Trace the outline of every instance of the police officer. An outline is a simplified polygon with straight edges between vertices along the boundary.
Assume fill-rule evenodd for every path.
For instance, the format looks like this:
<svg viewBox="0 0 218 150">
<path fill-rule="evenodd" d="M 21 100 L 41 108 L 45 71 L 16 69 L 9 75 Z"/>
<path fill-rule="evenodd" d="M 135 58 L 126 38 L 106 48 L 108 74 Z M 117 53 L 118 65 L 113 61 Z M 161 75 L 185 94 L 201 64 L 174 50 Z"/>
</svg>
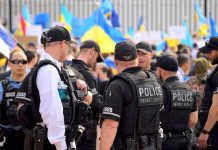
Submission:
<svg viewBox="0 0 218 150">
<path fill-rule="evenodd" d="M 217 120 L 218 100 L 217 102 L 218 96 L 218 66 L 215 68 L 206 79 L 204 95 L 199 113 L 199 117 L 202 129 L 201 134 L 198 141 L 200 146 L 203 148 L 207 148 L 209 144 L 210 145 L 212 149 L 218 149 L 218 125 Z M 200 48 L 200 52 L 205 53 L 207 57 L 211 62 L 212 65 L 218 64 L 218 37 L 212 37 L 206 42 L 204 47 Z"/>
<path fill-rule="evenodd" d="M 92 109 L 94 116 L 95 117 L 91 119 L 91 121 L 87 123 L 88 128 L 87 129 L 81 138 L 82 139 L 78 142 L 77 149 L 80 150 L 95 150 L 96 148 L 96 140 L 97 134 L 96 129 L 98 121 L 98 116 L 102 109 L 102 103 L 100 99 L 99 98 L 98 89 L 95 78 L 94 77 L 91 70 L 95 65 L 97 62 L 101 62 L 103 61 L 103 57 L 100 51 L 100 48 L 97 43 L 91 40 L 88 40 L 83 42 L 80 46 L 80 50 L 79 54 L 77 58 L 72 60 L 72 65 L 73 67 L 78 69 L 78 70 L 83 76 L 89 88 L 93 95 L 93 99 L 91 105 L 90 105 Z"/>
<path fill-rule="evenodd" d="M 0 149 L 5 150 L 13 150 L 11 149 L 23 150 L 24 139 L 24 135 L 22 131 L 22 128 L 18 121 L 16 116 L 17 104 L 14 100 L 17 92 L 20 87 L 22 82 L 26 75 L 27 61 L 27 57 L 23 51 L 19 50 L 15 50 L 10 53 L 9 63 L 8 61 L 9 66 L 11 69 L 11 75 L 4 80 L 1 81 L 0 86 L 0 133 L 0 140 L 1 145 Z M 3 148 L 2 146 L 3 143 Z"/>
<path fill-rule="evenodd" d="M 163 81 L 162 85 L 163 89 L 164 110 L 161 113 L 161 127 L 163 128 L 164 134 L 163 144 L 162 146 L 163 150 L 174 149 L 190 149 L 190 144 L 188 144 L 190 131 L 189 128 L 194 128 L 197 121 L 197 109 L 194 101 L 192 95 L 191 89 L 185 85 L 181 83 L 176 75 L 178 68 L 178 63 L 177 59 L 170 55 L 163 55 L 158 59 L 157 64 L 157 73 Z"/>
<path fill-rule="evenodd" d="M 44 55 L 42 56 L 42 60 L 49 60 L 55 64 L 57 68 L 49 64 L 41 67 L 38 71 L 36 79 L 36 86 L 38 91 L 38 95 L 40 100 L 39 110 L 42 120 L 43 121 L 36 124 L 41 127 L 36 130 L 42 127 L 48 128 L 46 133 L 48 140 L 45 140 L 42 146 L 45 150 L 49 149 L 66 150 L 67 148 L 65 133 L 65 128 L 70 124 L 66 124 L 65 120 L 70 117 L 63 113 L 64 105 L 61 104 L 65 102 L 62 98 L 61 92 L 63 89 L 66 90 L 66 93 L 69 93 L 69 88 L 67 88 L 67 85 L 60 76 L 59 71 L 57 70 L 61 70 L 62 62 L 65 60 L 68 53 L 71 48 L 71 40 L 69 32 L 62 26 L 54 26 L 48 30 L 43 33 L 41 39 L 41 43 L 44 45 L 45 51 Z M 78 89 L 82 90 L 86 95 L 84 99 L 86 102 L 91 103 L 92 96 L 91 93 L 87 91 L 87 86 L 83 80 L 77 80 L 76 84 Z M 35 143 L 37 142 L 40 144 L 37 140 Z M 67 113 L 70 114 L 70 112 Z"/>
<path fill-rule="evenodd" d="M 151 50 L 151 45 L 149 43 L 142 41 L 136 44 L 137 52 L 137 53 L 139 57 L 138 60 L 139 58 L 139 66 L 140 66 L 145 70 L 151 70 L 151 62 L 153 55 L 152 48 Z"/>
<path fill-rule="evenodd" d="M 161 83 L 161 79 L 159 78 L 151 67 L 151 63 L 153 55 L 153 52 L 151 46 L 148 42 L 140 41 L 142 42 L 137 43 L 136 45 L 138 57 L 139 62 L 139 66 L 142 67 L 143 70 L 147 72 L 160 83 Z"/>
<path fill-rule="evenodd" d="M 128 150 L 148 148 L 155 149 L 160 149 L 160 139 L 158 138 L 159 118 L 159 112 L 161 107 L 162 99 L 162 93 L 161 86 L 152 78 L 138 66 L 138 60 L 137 51 L 135 45 L 130 42 L 120 42 L 115 47 L 115 53 L 114 55 L 115 61 L 119 74 L 115 76 L 110 80 L 104 96 L 103 110 L 102 115 L 103 122 L 101 130 L 100 145 L 100 150 L 108 150 L 112 147 L 117 150 L 123 149 Z"/>
</svg>

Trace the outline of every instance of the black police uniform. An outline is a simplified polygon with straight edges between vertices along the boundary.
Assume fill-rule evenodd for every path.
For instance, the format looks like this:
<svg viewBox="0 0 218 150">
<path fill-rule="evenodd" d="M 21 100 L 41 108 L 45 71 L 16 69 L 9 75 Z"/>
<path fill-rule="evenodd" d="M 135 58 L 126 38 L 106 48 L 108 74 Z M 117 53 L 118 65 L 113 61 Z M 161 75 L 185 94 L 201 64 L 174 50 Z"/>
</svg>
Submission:
<svg viewBox="0 0 218 150">
<path fill-rule="evenodd" d="M 23 150 L 24 142 L 24 138 L 25 138 L 24 134 L 22 130 L 22 126 L 18 123 L 16 112 L 17 114 L 17 107 L 18 103 L 14 101 L 15 99 L 16 94 L 19 89 L 20 88 L 14 87 L 16 86 L 11 85 L 11 80 L 10 82 L 11 77 L 8 77 L 4 80 L 1 81 L 4 92 L 3 94 L 3 98 L 0 105 L 0 124 L 1 134 L 0 132 L 1 140 L 2 143 L 4 135 L 6 137 L 6 141 L 3 146 L 4 147 L 0 147 L 1 150 L 10 150 L 12 149 Z M 22 83 L 18 82 L 15 84 L 20 86 L 21 84 Z"/>
<path fill-rule="evenodd" d="M 202 130 L 207 120 L 208 115 L 209 111 L 210 108 L 212 104 L 212 100 L 213 94 L 217 94 L 218 92 L 218 65 L 214 70 L 214 71 L 209 74 L 206 80 L 204 92 L 205 94 L 202 100 L 201 108 L 200 109 L 199 114 L 199 118 L 201 126 Z M 209 141 L 208 139 L 209 144 L 214 146 L 218 147 L 218 121 L 213 127 L 209 134 Z"/>
<path fill-rule="evenodd" d="M 83 76 L 84 77 L 86 82 L 89 87 L 89 89 L 92 93 L 93 95 L 93 99 L 91 105 L 90 105 L 92 109 L 94 116 L 88 123 L 87 121 L 87 130 L 85 130 L 85 131 L 77 145 L 77 149 L 80 150 L 95 150 L 96 148 L 96 142 L 97 134 L 96 129 L 98 121 L 98 117 L 97 114 L 99 114 L 101 112 L 102 108 L 102 103 L 99 98 L 98 90 L 96 81 L 92 74 L 91 70 L 88 67 L 82 60 L 78 60 L 74 59 L 72 61 L 72 67 L 76 68 Z"/>
<path fill-rule="evenodd" d="M 162 100 L 162 91 L 160 85 L 151 78 L 151 82 L 145 82 L 149 75 L 142 71 L 140 67 L 133 67 L 125 70 L 117 76 L 113 77 L 110 81 L 105 93 L 104 98 L 102 117 L 104 119 L 111 119 L 119 122 L 118 130 L 116 136 L 113 146 L 116 150 L 127 149 L 131 149 L 129 141 L 135 140 L 135 143 L 138 143 L 140 148 L 144 147 L 145 148 L 151 147 L 155 149 L 160 145 L 157 146 L 158 140 L 159 116 L 159 111 L 161 106 Z M 147 87 L 153 87 L 153 92 L 156 91 L 156 96 L 155 94 L 150 91 L 145 92 L 150 88 Z M 132 81 L 139 78 L 138 82 Z M 118 77 L 123 74 L 123 78 Z M 129 81 L 124 80 L 128 78 Z M 135 79 L 130 79 L 134 77 Z"/>
<path fill-rule="evenodd" d="M 164 101 L 164 109 L 161 113 L 161 127 L 163 128 L 164 134 L 163 144 L 162 146 L 163 150 L 174 149 L 179 149 L 183 150 L 191 148 L 190 147 L 190 142 L 188 138 L 189 136 L 189 117 L 191 112 L 197 111 L 197 107 L 193 98 L 192 95 L 191 89 L 185 85 L 179 82 L 179 81 L 178 77 L 174 76 L 175 77 L 170 77 L 165 80 L 162 85 L 163 89 Z"/>
</svg>

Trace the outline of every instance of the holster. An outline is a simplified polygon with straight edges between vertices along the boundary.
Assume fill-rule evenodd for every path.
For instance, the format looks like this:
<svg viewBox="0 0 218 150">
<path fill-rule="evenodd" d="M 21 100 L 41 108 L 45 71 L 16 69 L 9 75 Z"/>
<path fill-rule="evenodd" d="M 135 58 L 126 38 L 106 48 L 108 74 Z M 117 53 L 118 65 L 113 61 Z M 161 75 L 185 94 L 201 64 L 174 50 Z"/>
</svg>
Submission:
<svg viewBox="0 0 218 150">
<path fill-rule="evenodd" d="M 36 126 L 35 128 L 34 126 L 33 133 L 34 146 L 34 150 L 43 150 L 44 144 L 45 141 L 47 136 L 46 135 L 47 129 L 44 127 L 40 126 Z"/>
<path fill-rule="evenodd" d="M 33 144 L 34 144 L 33 135 L 33 131 L 31 130 L 24 129 L 24 133 L 26 138 L 25 139 L 24 146 L 24 150 L 32 150 Z"/>
<path fill-rule="evenodd" d="M 132 138 L 125 138 L 124 143 L 124 149 L 129 150 L 138 150 L 138 146 L 136 140 Z"/>
<path fill-rule="evenodd" d="M 156 145 L 157 141 L 156 137 L 157 138 L 156 136 L 152 137 L 154 136 L 151 137 L 146 135 L 142 135 L 144 136 L 139 137 L 139 147 L 138 145 L 139 149 L 140 150 L 156 150 Z"/>
</svg>

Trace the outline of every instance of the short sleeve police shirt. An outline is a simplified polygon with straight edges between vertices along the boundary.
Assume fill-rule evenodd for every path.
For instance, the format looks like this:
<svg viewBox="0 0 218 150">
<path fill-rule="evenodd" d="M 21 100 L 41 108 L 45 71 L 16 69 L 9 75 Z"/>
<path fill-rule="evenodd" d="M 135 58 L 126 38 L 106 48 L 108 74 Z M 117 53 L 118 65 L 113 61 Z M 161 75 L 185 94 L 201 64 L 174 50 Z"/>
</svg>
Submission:
<svg viewBox="0 0 218 150">
<path fill-rule="evenodd" d="M 212 78 L 212 82 L 216 87 L 214 89 L 213 94 L 218 94 L 218 71 L 217 71 Z"/>
<path fill-rule="evenodd" d="M 118 122 L 120 121 L 124 107 L 132 101 L 133 97 L 132 92 L 132 90 L 129 84 L 121 79 L 115 79 L 109 84 L 106 90 L 104 97 L 103 107 L 102 118 L 105 119 L 111 119 Z M 139 68 L 132 68 L 130 70 L 136 70 Z"/>
</svg>

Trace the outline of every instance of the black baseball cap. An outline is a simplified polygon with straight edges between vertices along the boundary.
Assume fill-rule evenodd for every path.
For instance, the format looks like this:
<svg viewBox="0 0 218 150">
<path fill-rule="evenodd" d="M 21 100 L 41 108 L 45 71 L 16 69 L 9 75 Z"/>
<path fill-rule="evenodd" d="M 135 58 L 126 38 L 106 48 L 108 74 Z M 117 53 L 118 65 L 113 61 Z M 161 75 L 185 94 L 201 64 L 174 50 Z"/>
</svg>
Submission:
<svg viewBox="0 0 218 150">
<path fill-rule="evenodd" d="M 199 50 L 200 52 L 205 53 L 209 52 L 213 50 L 218 49 L 218 36 L 214 37 L 212 37 L 209 39 L 210 40 L 205 42 L 205 46 L 201 47 Z"/>
<path fill-rule="evenodd" d="M 144 53 L 152 52 L 152 50 L 151 45 L 147 42 L 142 41 L 136 44 L 137 51 L 140 51 Z"/>
<path fill-rule="evenodd" d="M 80 49 L 87 48 L 93 48 L 98 52 L 99 56 L 97 59 L 97 62 L 103 62 L 104 59 L 102 53 L 101 53 L 99 45 L 94 41 L 92 40 L 88 40 L 84 41 L 82 44 L 81 42 Z"/>
<path fill-rule="evenodd" d="M 115 52 L 114 56 L 116 60 L 123 61 L 131 61 L 136 59 L 137 57 L 137 51 L 135 46 L 134 43 L 126 41 L 125 42 L 121 42 L 117 44 L 116 44 L 115 48 Z"/>
<path fill-rule="evenodd" d="M 44 31 L 41 36 L 41 43 L 44 44 L 48 42 L 63 41 L 63 40 L 71 42 L 71 39 L 70 34 L 67 30 L 67 29 L 62 26 L 53 26 L 55 27 L 51 27 L 50 29 Z"/>
<path fill-rule="evenodd" d="M 171 55 L 165 54 L 167 55 L 163 55 L 158 58 L 157 63 L 157 67 L 159 67 L 165 70 L 175 72 L 178 70 L 178 62 L 176 58 L 175 58 Z"/>
</svg>

